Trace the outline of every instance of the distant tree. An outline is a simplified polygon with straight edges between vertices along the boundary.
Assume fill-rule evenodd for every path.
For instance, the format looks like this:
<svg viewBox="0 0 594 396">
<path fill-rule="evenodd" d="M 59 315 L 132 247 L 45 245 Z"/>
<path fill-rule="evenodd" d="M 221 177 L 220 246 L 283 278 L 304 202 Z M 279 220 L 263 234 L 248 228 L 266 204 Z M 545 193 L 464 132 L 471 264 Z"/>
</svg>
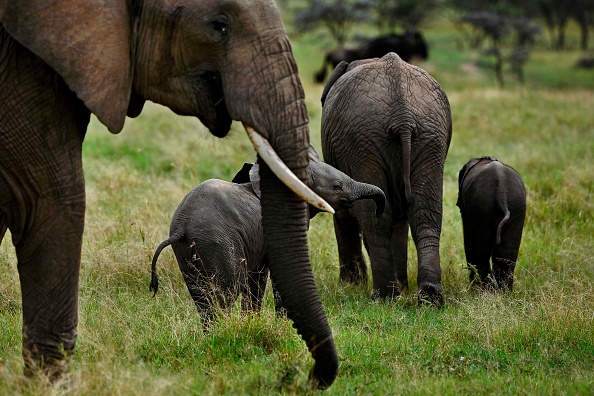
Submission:
<svg viewBox="0 0 594 396">
<path fill-rule="evenodd" d="M 321 25 L 325 27 L 339 46 L 343 46 L 346 42 L 353 26 L 357 23 L 370 20 L 369 11 L 371 3 L 367 0 L 308 0 L 307 7 L 296 11 L 294 23 L 297 30 L 301 32 L 312 30 Z"/>
<path fill-rule="evenodd" d="M 565 29 L 570 17 L 571 3 L 574 0 L 539 0 L 538 4 L 543 18 L 553 42 L 553 47 L 557 49 L 563 49 L 565 45 Z"/>
<path fill-rule="evenodd" d="M 495 61 L 494 68 L 495 73 L 500 85 L 503 86 L 504 82 L 503 77 L 503 68 L 504 62 L 508 61 L 519 82 L 524 82 L 523 68 L 530 55 L 530 50 L 535 41 L 535 38 L 541 31 L 540 27 L 529 20 L 524 18 L 516 18 L 483 11 L 484 12 L 472 12 L 462 16 L 459 20 L 461 24 L 467 24 L 471 26 L 485 38 L 490 39 L 491 45 L 485 53 L 493 57 Z M 511 49 L 507 50 L 508 56 L 504 55 L 503 44 L 504 39 L 511 36 Z"/>
<path fill-rule="evenodd" d="M 435 11 L 441 2 L 438 0 L 371 0 L 371 5 L 374 11 L 374 21 L 380 33 L 394 33 L 399 28 L 403 31 L 410 29 L 415 29 Z"/>
<path fill-rule="evenodd" d="M 580 46 L 582 50 L 588 50 L 588 44 L 589 32 L 590 30 L 594 31 L 594 0 L 576 0 L 577 6 L 572 9 L 572 18 L 576 21 L 580 28 L 581 34 Z"/>
<path fill-rule="evenodd" d="M 579 25 L 581 32 L 580 46 L 585 51 L 588 47 L 588 37 L 590 29 L 594 30 L 594 0 L 537 0 L 538 7 L 544 20 L 552 42 L 553 48 L 558 49 L 564 49 L 566 44 L 565 39 L 565 30 L 568 23 L 572 18 Z"/>
</svg>

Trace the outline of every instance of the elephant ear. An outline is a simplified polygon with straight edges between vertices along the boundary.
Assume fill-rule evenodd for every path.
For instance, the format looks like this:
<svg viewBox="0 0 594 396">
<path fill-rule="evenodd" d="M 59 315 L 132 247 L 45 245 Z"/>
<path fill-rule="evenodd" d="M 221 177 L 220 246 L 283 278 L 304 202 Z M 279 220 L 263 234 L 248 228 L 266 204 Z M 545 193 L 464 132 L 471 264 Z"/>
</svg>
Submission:
<svg viewBox="0 0 594 396">
<path fill-rule="evenodd" d="M 259 199 L 261 196 L 260 184 L 259 167 L 258 163 L 244 163 L 242 169 L 236 174 L 232 180 L 233 183 L 237 183 L 241 184 L 250 182 L 253 190 Z"/>
<path fill-rule="evenodd" d="M 38 56 L 58 73 L 85 104 L 111 132 L 118 133 L 122 129 L 130 100 L 133 72 L 130 39 L 131 22 L 126 0 L 87 0 L 83 1 L 71 0 L 52 1 L 42 0 L 0 0 L 0 20 L 8 33 L 22 45 Z"/>
<path fill-rule="evenodd" d="M 258 197 L 259 198 L 261 198 L 260 180 L 259 171 L 259 164 L 255 163 L 252 167 L 249 172 L 249 177 L 252 184 L 252 187 L 255 193 Z"/>
<path fill-rule="evenodd" d="M 253 163 L 244 163 L 244 164 L 241 170 L 236 174 L 232 180 L 233 183 L 236 183 L 241 184 L 250 182 L 250 177 L 249 175 L 250 171 L 254 165 Z"/>
</svg>

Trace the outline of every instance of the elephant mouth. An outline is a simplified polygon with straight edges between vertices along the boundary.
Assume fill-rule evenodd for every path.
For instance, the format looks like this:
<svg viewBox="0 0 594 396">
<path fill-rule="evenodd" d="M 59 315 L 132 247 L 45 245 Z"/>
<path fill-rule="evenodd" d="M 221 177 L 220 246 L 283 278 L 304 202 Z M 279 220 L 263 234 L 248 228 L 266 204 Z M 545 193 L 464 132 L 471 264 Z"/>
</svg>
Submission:
<svg viewBox="0 0 594 396">
<path fill-rule="evenodd" d="M 197 102 L 206 104 L 201 110 L 198 117 L 202 123 L 206 126 L 213 135 L 220 138 L 225 137 L 229 132 L 232 120 L 226 104 L 221 77 L 218 72 L 205 72 L 200 75 L 200 91 L 197 96 Z"/>
<path fill-rule="evenodd" d="M 345 199 L 341 199 L 339 202 L 339 208 L 344 210 L 347 209 L 353 208 L 354 204 L 355 203 L 351 200 Z"/>
</svg>

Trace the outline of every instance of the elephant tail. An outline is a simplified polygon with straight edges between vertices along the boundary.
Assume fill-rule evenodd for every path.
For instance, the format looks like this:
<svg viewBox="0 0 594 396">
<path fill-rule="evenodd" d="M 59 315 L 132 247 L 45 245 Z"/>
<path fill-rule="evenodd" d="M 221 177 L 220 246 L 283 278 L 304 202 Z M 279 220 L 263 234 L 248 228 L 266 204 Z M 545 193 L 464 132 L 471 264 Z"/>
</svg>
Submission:
<svg viewBox="0 0 594 396">
<path fill-rule="evenodd" d="M 170 245 L 180 239 L 184 234 L 174 234 L 164 241 L 157 247 L 152 259 L 151 276 L 151 282 L 149 287 L 149 291 L 154 291 L 153 297 L 155 296 L 158 290 L 158 278 L 156 272 L 156 266 L 158 258 L 162 250 L 166 247 Z"/>
<path fill-rule="evenodd" d="M 402 165 L 403 179 L 405 190 L 405 194 L 406 200 L 409 205 L 412 203 L 412 197 L 410 180 L 411 168 L 411 150 L 412 130 L 409 128 L 405 128 L 400 131 L 400 136 L 402 144 Z"/>
<path fill-rule="evenodd" d="M 504 226 L 510 218 L 510 213 L 509 209 L 507 205 L 507 194 L 506 189 L 503 184 L 503 175 L 500 169 L 498 169 L 499 171 L 498 183 L 496 195 L 497 203 L 499 207 L 504 214 L 503 218 L 498 225 L 496 232 L 496 245 L 499 245 L 501 242 L 501 231 Z"/>
</svg>

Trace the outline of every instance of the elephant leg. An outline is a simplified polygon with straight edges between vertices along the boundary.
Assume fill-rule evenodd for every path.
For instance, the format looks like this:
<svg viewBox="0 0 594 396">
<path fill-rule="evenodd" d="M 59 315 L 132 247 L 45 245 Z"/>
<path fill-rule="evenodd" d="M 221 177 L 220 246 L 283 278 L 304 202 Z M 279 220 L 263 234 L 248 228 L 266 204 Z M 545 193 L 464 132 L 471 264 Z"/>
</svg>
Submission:
<svg viewBox="0 0 594 396">
<path fill-rule="evenodd" d="M 13 146 L 9 135 L 7 152 L 0 151 L 0 232 L 10 229 L 17 256 L 22 298 L 23 322 L 23 354 L 26 374 L 42 371 L 55 378 L 65 371 L 76 342 L 78 317 L 78 289 L 85 210 L 85 191 L 81 157 L 82 135 L 68 135 L 66 130 L 65 135 L 55 136 L 48 132 L 47 136 L 30 135 L 28 139 L 32 146 L 25 149 L 26 157 Z M 25 177 L 16 184 L 11 178 L 5 162 L 16 164 L 17 172 Z M 58 144 L 62 145 L 62 152 L 54 153 L 45 149 L 47 145 Z"/>
<path fill-rule="evenodd" d="M 272 287 L 273 295 L 275 306 L 275 311 L 277 316 L 280 317 L 285 317 L 287 316 L 287 312 L 285 308 L 284 307 L 281 296 L 275 284 L 274 280 L 271 279 L 271 283 Z"/>
<path fill-rule="evenodd" d="M 391 245 L 398 284 L 398 288 L 400 292 L 408 289 L 407 258 L 408 240 L 408 230 L 409 228 L 407 220 L 396 221 L 392 234 Z"/>
<path fill-rule="evenodd" d="M 255 271 L 248 271 L 247 278 L 247 287 L 244 287 L 244 291 L 242 297 L 242 308 L 244 312 L 259 312 L 261 308 L 262 302 L 264 295 L 268 278 L 269 271 L 266 266 L 261 266 Z"/>
<path fill-rule="evenodd" d="M 440 240 L 442 220 L 442 200 L 443 168 L 439 169 L 418 167 L 412 169 L 411 178 L 411 189 L 413 198 L 407 210 L 411 233 L 416 247 L 418 259 L 418 272 L 417 279 L 419 303 L 429 303 L 436 306 L 442 306 L 445 300 L 445 294 L 441 285 Z M 424 147 L 424 150 L 431 151 L 432 147 Z M 429 164 L 433 166 L 433 162 L 429 160 Z"/>
<path fill-rule="evenodd" d="M 338 249 L 340 270 L 340 280 L 347 283 L 356 284 L 365 284 L 367 280 L 367 272 L 366 263 L 362 251 L 359 224 L 355 217 L 354 217 L 346 211 L 342 211 L 335 214 L 334 219 L 334 226 Z"/>
<path fill-rule="evenodd" d="M 0 148 L 0 233 L 10 229 L 17 257 L 22 299 L 23 327 L 22 351 L 27 376 L 37 372 L 47 373 L 53 380 L 66 370 L 77 339 L 79 278 L 85 211 L 85 189 L 81 157 L 85 120 L 81 115 L 80 123 L 68 123 L 70 114 L 65 111 L 61 116 L 65 123 L 59 133 L 49 128 L 41 130 L 27 128 L 27 124 L 15 131 L 0 130 L 0 134 L 4 140 Z"/>
<path fill-rule="evenodd" d="M 225 309 L 230 302 L 225 296 L 228 286 L 220 276 L 219 272 L 213 269 L 213 260 L 206 250 L 199 249 L 195 241 L 184 238 L 172 244 L 180 270 L 184 278 L 189 293 L 197 309 L 202 321 L 204 330 L 207 330 L 213 319 L 217 308 Z M 219 262 L 230 263 L 232 259 L 229 255 L 219 259 Z"/>
<path fill-rule="evenodd" d="M 463 220 L 464 230 L 464 242 L 466 258 L 469 268 L 469 280 L 473 286 L 486 287 L 492 284 L 491 266 L 490 261 L 495 234 L 489 228 L 473 222 L 469 220 Z M 475 216 L 466 216 L 473 218 Z"/>
<path fill-rule="evenodd" d="M 83 186 L 80 202 L 62 206 L 57 211 L 55 202 L 38 202 L 35 212 L 35 217 L 28 233 L 15 242 L 23 305 L 23 353 L 25 364 L 25 373 L 29 374 L 41 370 L 54 377 L 65 371 L 76 342 L 77 334 L 78 287 L 85 207 Z"/>
<path fill-rule="evenodd" d="M 397 273 L 395 262 L 392 252 L 392 234 L 391 217 L 388 213 L 384 213 L 383 219 L 375 219 L 372 213 L 361 219 L 361 226 L 363 230 L 363 238 L 365 239 L 372 270 L 373 287 L 372 298 L 391 298 L 399 295 L 399 291 Z"/>
<path fill-rule="evenodd" d="M 511 218 L 502 231 L 500 244 L 495 247 L 492 255 L 493 275 L 498 289 L 504 291 L 513 291 L 514 273 L 517 259 L 519 252 L 521 242 L 525 213 L 525 206 L 523 211 Z"/>
<path fill-rule="evenodd" d="M 189 293 L 196 307 L 202 322 L 203 328 L 206 331 L 211 324 L 214 316 L 213 308 L 215 304 L 214 297 L 209 284 L 210 280 L 201 274 L 190 275 L 186 273 L 183 273 L 184 280 L 186 284 Z"/>
<path fill-rule="evenodd" d="M 516 264 L 516 260 L 509 259 L 499 256 L 493 256 L 493 275 L 495 282 L 495 286 L 498 290 L 505 291 L 513 291 L 514 273 Z"/>
</svg>

